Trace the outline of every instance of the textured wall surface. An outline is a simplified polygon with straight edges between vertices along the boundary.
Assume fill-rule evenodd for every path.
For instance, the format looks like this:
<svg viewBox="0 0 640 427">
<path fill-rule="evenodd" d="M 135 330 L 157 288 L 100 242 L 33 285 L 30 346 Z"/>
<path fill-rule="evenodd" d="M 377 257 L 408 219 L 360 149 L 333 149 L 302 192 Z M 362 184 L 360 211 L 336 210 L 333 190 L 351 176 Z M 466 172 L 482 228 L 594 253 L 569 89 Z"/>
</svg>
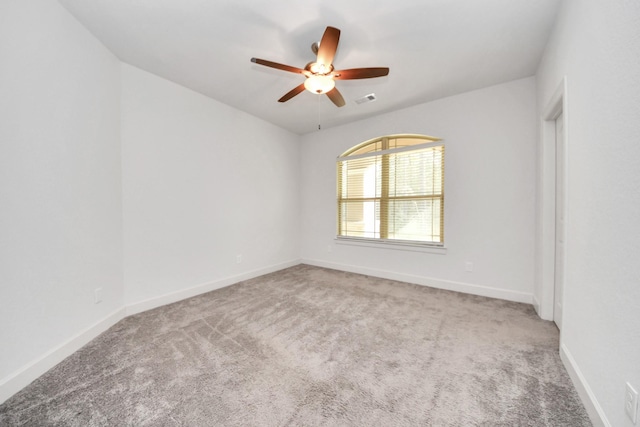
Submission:
<svg viewBox="0 0 640 427">
<path fill-rule="evenodd" d="M 124 237 L 124 256 L 126 303 L 131 304 L 226 277 L 298 259 L 298 136 L 197 93 L 128 65 L 123 65 L 122 113 Z M 237 263 L 238 254 L 242 257 L 241 263 Z"/>
<path fill-rule="evenodd" d="M 488 292 L 484 295 L 530 302 L 533 291 L 535 224 L 535 152 L 536 134 L 535 111 L 535 78 L 528 78 L 444 99 L 343 126 L 305 135 L 302 140 L 301 163 L 302 202 L 301 209 L 302 258 L 327 266 L 338 265 L 369 273 L 366 269 L 406 275 L 401 280 L 426 281 L 437 286 L 447 286 L 473 293 Z M 336 233 L 336 158 L 347 149 L 371 138 L 396 133 L 419 133 L 443 138 L 446 145 L 445 164 L 445 234 L 446 255 L 333 244 Z M 465 262 L 473 262 L 473 272 L 465 271 Z"/>
<path fill-rule="evenodd" d="M 0 7 L 0 234 L 0 383 L 10 375 L 123 305 L 122 258 L 121 167 L 119 131 L 119 105 L 120 82 L 119 61 L 55 1 L 6 1 Z M 102 287 L 102 303 L 94 305 L 94 291 Z"/>
<path fill-rule="evenodd" d="M 636 389 L 640 389 L 640 242 L 638 238 L 640 211 L 640 143 L 640 31 L 640 3 L 631 1 L 564 1 L 557 25 L 538 73 L 538 105 L 542 110 L 565 75 L 567 80 L 568 119 L 566 267 L 562 343 L 570 354 L 611 426 L 632 426 L 624 411 L 625 382 L 629 381 Z"/>
</svg>

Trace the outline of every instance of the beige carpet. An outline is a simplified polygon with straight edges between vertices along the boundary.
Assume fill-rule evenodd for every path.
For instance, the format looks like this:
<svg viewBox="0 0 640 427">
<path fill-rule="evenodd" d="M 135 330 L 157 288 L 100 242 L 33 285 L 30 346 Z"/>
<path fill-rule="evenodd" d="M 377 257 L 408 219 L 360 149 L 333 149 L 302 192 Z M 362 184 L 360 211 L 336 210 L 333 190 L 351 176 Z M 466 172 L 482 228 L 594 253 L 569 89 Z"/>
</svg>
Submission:
<svg viewBox="0 0 640 427">
<path fill-rule="evenodd" d="M 317 426 L 591 426 L 558 355 L 558 331 L 552 323 L 540 320 L 530 306 L 308 266 L 301 265 L 126 318 L 0 406 L 1 426 Z"/>
</svg>

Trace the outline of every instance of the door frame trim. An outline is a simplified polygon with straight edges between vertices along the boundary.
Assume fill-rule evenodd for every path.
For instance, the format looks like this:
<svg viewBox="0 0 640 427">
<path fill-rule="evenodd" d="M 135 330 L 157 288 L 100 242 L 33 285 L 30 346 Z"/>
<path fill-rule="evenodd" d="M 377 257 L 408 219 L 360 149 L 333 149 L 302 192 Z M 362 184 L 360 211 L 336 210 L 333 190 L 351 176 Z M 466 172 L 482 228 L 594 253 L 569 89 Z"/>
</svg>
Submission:
<svg viewBox="0 0 640 427">
<path fill-rule="evenodd" d="M 569 192 L 568 178 L 569 136 L 569 130 L 568 123 L 569 115 L 567 91 L 567 79 L 565 75 L 542 111 L 540 123 L 541 128 L 539 152 L 538 209 L 538 219 L 536 276 L 536 289 L 534 293 L 534 307 L 541 318 L 547 320 L 553 320 L 554 312 L 555 266 L 555 249 L 556 179 L 556 120 L 562 113 L 564 129 L 564 161 L 562 167 L 564 178 L 564 208 L 565 218 L 568 217 L 567 196 Z M 566 284 L 566 263 L 567 259 L 566 220 L 565 222 L 565 264 L 565 272 L 564 276 Z M 563 309 L 565 302 L 563 297 Z"/>
</svg>

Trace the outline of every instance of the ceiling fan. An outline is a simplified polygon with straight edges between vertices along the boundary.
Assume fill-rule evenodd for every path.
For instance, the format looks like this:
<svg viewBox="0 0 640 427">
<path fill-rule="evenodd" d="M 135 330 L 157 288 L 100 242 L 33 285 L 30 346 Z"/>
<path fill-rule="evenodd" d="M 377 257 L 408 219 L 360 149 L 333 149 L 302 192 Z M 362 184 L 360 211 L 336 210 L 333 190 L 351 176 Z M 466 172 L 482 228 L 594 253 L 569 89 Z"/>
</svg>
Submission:
<svg viewBox="0 0 640 427">
<path fill-rule="evenodd" d="M 335 86 L 335 80 L 344 80 L 374 78 L 388 75 L 389 68 L 384 67 L 335 70 L 332 63 L 337 49 L 341 30 L 328 26 L 325 31 L 320 42 L 312 44 L 312 50 L 317 56 L 316 61 L 308 63 L 303 69 L 257 58 L 251 58 L 251 62 L 276 69 L 304 75 L 306 78 L 304 82 L 281 97 L 277 102 L 286 102 L 306 89 L 312 93 L 321 94 L 326 94 L 337 107 L 345 106 L 344 98 Z"/>
</svg>

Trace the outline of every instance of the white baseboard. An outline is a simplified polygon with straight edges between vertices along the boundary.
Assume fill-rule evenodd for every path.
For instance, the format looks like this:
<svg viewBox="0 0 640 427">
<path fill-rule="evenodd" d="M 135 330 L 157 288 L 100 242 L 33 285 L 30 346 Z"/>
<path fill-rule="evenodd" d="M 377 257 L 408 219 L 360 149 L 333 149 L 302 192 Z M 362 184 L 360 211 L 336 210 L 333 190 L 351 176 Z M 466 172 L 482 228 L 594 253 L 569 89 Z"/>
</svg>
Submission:
<svg viewBox="0 0 640 427">
<path fill-rule="evenodd" d="M 564 344 L 560 345 L 560 357 L 572 381 L 585 408 L 594 427 L 612 427 L 604 412 L 571 354 Z"/>
<path fill-rule="evenodd" d="M 79 332 L 75 335 L 65 342 L 50 350 L 40 357 L 24 366 L 14 373 L 0 381 L 0 404 L 4 402 L 16 393 L 85 345 L 125 317 L 125 310 L 123 306 L 92 325 Z"/>
<path fill-rule="evenodd" d="M 540 305 L 538 299 L 534 296 L 536 295 L 532 295 L 532 304 L 536 313 L 537 313 L 539 317 L 541 317 L 540 310 Z"/>
<path fill-rule="evenodd" d="M 322 267 L 366 275 L 405 282 L 441 289 L 505 300 L 524 303 L 531 304 L 533 300 L 533 295 L 528 293 L 513 291 L 473 284 L 438 279 L 395 272 L 368 268 L 309 259 L 303 259 L 301 263 Z"/>
<path fill-rule="evenodd" d="M 189 298 L 198 295 L 228 286 L 246 280 L 287 268 L 300 264 L 301 260 L 290 261 L 258 269 L 246 272 L 241 274 L 220 279 L 173 292 L 132 304 L 126 305 L 126 316 L 132 315 Z"/>
</svg>

